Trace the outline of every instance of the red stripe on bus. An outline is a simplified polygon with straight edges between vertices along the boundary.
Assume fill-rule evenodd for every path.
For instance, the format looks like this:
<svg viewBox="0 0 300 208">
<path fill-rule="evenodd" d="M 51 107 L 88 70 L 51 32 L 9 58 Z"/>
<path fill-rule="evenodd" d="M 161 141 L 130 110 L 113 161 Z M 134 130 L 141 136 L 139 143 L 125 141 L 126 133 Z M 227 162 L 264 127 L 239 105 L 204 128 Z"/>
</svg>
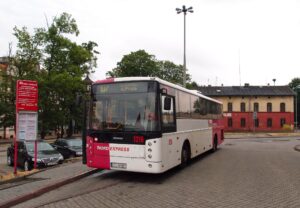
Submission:
<svg viewBox="0 0 300 208">
<path fill-rule="evenodd" d="M 98 167 L 102 168 L 103 169 L 110 169 L 110 148 L 108 143 L 99 143 L 95 145 L 95 150 L 94 148 L 95 155 L 95 159 L 94 163 L 96 163 Z"/>
</svg>

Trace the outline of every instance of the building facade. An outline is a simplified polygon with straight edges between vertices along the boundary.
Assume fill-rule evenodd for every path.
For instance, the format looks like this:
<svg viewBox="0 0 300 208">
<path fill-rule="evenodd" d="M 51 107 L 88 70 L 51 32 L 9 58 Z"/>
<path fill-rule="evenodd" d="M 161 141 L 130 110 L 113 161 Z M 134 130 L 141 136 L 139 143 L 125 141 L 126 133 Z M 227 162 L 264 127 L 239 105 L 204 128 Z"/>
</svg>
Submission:
<svg viewBox="0 0 300 208">
<path fill-rule="evenodd" d="M 225 131 L 252 131 L 250 132 L 259 131 L 280 131 L 293 130 L 294 126 L 294 92 L 287 86 L 249 86 L 247 83 L 245 86 L 219 87 L 214 86 L 200 87 L 199 91 L 203 94 L 216 99 L 223 103 L 223 116 L 225 128 Z"/>
</svg>

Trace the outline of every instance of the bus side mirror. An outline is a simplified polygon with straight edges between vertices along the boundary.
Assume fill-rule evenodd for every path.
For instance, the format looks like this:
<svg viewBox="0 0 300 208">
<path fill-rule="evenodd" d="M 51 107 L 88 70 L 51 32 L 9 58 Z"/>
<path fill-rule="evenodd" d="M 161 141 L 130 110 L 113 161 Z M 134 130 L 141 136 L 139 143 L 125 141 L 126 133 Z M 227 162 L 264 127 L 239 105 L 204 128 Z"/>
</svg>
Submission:
<svg viewBox="0 0 300 208">
<path fill-rule="evenodd" d="M 171 98 L 169 97 L 165 97 L 164 100 L 164 110 L 171 110 Z"/>
</svg>

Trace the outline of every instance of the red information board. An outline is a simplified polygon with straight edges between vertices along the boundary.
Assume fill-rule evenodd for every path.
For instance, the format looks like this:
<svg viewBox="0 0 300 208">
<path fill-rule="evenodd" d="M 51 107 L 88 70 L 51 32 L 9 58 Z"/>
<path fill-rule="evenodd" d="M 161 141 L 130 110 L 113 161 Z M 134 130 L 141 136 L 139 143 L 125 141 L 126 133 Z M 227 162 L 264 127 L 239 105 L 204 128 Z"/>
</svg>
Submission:
<svg viewBox="0 0 300 208">
<path fill-rule="evenodd" d="M 14 173 L 17 174 L 17 160 L 18 156 L 17 145 L 17 140 L 35 140 L 34 157 L 34 168 L 36 168 L 37 156 L 37 124 L 38 112 L 37 114 L 38 108 L 38 85 L 37 81 L 27 80 L 17 80 L 16 91 L 16 137 L 14 141 Z"/>
<path fill-rule="evenodd" d="M 17 112 L 20 111 L 37 111 L 38 109 L 38 86 L 37 81 L 27 80 L 19 80 L 17 81 L 16 98 L 16 108 Z"/>
</svg>

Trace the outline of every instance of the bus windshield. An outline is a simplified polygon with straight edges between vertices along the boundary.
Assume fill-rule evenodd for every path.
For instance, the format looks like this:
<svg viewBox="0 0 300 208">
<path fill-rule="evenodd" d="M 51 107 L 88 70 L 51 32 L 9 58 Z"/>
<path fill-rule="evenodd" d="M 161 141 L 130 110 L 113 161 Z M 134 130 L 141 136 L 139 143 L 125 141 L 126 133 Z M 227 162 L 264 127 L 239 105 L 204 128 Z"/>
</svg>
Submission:
<svg viewBox="0 0 300 208">
<path fill-rule="evenodd" d="M 102 93 L 105 91 L 98 93 L 93 94 L 93 99 L 92 104 L 90 129 L 94 130 L 107 131 L 157 131 L 158 125 L 158 119 L 156 105 L 156 95 L 155 90 L 144 90 L 148 92 L 142 92 L 141 88 L 138 88 L 138 92 L 134 92 L 131 87 L 130 92 L 119 92 L 119 90 L 115 90 L 115 88 L 113 92 Z M 107 89 L 112 89 L 112 86 L 115 85 L 118 89 L 122 83 L 116 83 L 118 84 L 109 84 L 110 86 L 106 86 Z M 124 85 L 128 83 L 123 83 Z M 97 87 L 101 87 L 100 85 Z"/>
</svg>

